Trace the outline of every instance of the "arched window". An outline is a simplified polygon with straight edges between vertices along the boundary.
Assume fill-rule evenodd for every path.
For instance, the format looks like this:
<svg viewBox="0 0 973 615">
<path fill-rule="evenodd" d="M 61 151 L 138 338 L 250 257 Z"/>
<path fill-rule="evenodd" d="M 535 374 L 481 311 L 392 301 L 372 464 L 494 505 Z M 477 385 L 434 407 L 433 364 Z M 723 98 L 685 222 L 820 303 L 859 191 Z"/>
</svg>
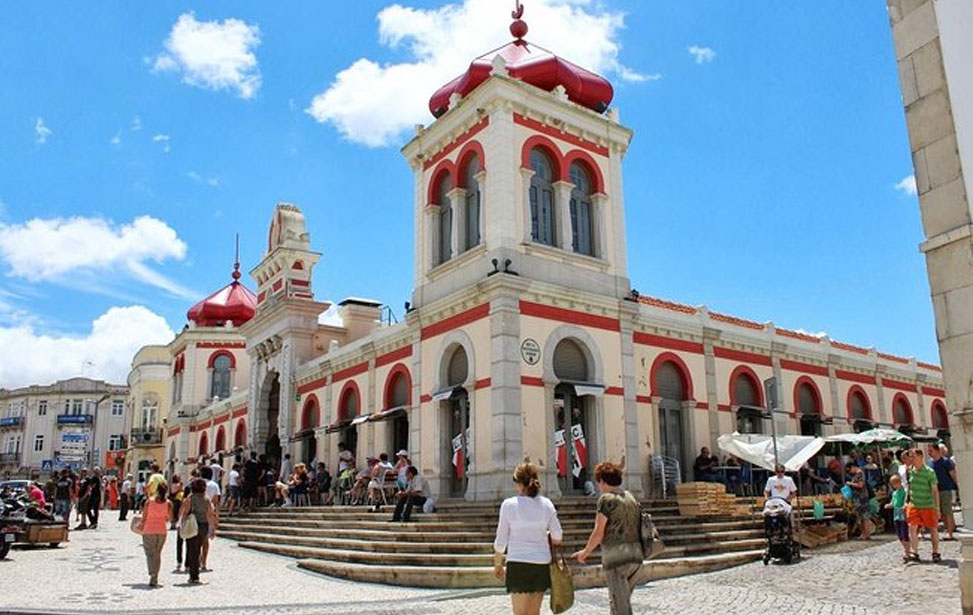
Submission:
<svg viewBox="0 0 973 615">
<path fill-rule="evenodd" d="M 676 402 L 673 406 L 677 409 L 681 408 L 681 402 L 689 400 L 691 396 L 688 375 L 683 367 L 678 364 L 675 360 L 671 360 L 660 357 L 662 361 L 656 360 L 654 370 L 651 375 L 652 395 L 663 399 L 663 401 Z"/>
<path fill-rule="evenodd" d="M 405 375 L 401 372 L 393 375 L 389 389 L 386 404 L 386 408 L 401 408 L 409 406 L 409 384 Z"/>
<path fill-rule="evenodd" d="M 932 424 L 932 428 L 939 430 L 945 430 L 949 429 L 949 422 L 947 410 L 943 404 L 938 400 L 933 402 L 931 414 Z"/>
<path fill-rule="evenodd" d="M 320 415 L 318 403 L 316 398 L 312 397 L 305 403 L 303 410 L 301 422 L 301 430 L 304 431 L 313 429 L 317 427 L 320 421 Z"/>
<path fill-rule="evenodd" d="M 445 263 L 451 258 L 452 252 L 452 218 L 453 214 L 451 201 L 448 195 L 452 188 L 452 183 L 448 174 L 443 174 L 438 186 L 437 193 L 438 204 L 440 208 L 439 225 L 439 263 Z"/>
<path fill-rule="evenodd" d="M 593 210 L 591 194 L 592 194 L 590 174 L 582 163 L 575 161 L 570 165 L 570 175 L 573 186 L 571 191 L 570 212 L 572 228 L 572 248 L 574 252 L 590 256 L 594 256 Z"/>
<path fill-rule="evenodd" d="M 739 373 L 736 377 L 733 383 L 734 401 L 736 406 L 745 406 L 760 407 L 761 404 L 759 391 L 757 385 L 752 376 L 748 373 Z"/>
<path fill-rule="evenodd" d="M 246 446 L 246 424 L 244 419 L 240 419 L 236 426 L 234 440 L 234 448 L 242 448 Z"/>
<path fill-rule="evenodd" d="M 199 456 L 202 457 L 206 456 L 208 453 L 208 436 L 206 432 L 201 432 L 199 440 Z"/>
<path fill-rule="evenodd" d="M 226 448 L 226 436 L 224 427 L 220 426 L 218 430 L 216 435 L 215 442 L 214 453 L 218 453 L 224 451 Z"/>
<path fill-rule="evenodd" d="M 531 237 L 535 242 L 555 246 L 555 202 L 553 185 L 554 175 L 553 166 L 548 156 L 539 148 L 534 148 L 530 153 L 530 164 L 534 174 L 531 179 L 530 194 L 531 228 Z"/>
<path fill-rule="evenodd" d="M 447 386 L 452 387 L 460 386 L 464 384 L 468 377 L 468 358 L 465 350 L 462 346 L 458 346 L 454 351 L 450 358 L 447 369 Z"/>
<path fill-rule="evenodd" d="M 905 397 L 900 395 L 897 395 L 893 402 L 893 421 L 896 426 L 911 425 L 913 424 L 913 420 L 911 407 Z"/>
<path fill-rule="evenodd" d="M 870 420 L 870 410 L 867 398 L 861 391 L 854 391 L 849 395 L 848 408 L 848 414 L 850 419 L 855 420 Z"/>
<path fill-rule="evenodd" d="M 211 388 L 210 395 L 211 398 L 225 399 L 229 397 L 230 393 L 231 367 L 232 362 L 230 356 L 225 354 L 221 354 L 214 359 L 212 363 Z"/>
<path fill-rule="evenodd" d="M 346 390 L 341 402 L 340 413 L 341 420 L 350 420 L 356 417 L 359 411 L 359 403 L 357 391 L 356 387 L 350 386 Z"/>
<path fill-rule="evenodd" d="M 576 382 L 583 383 L 589 380 L 587 357 L 579 344 L 571 339 L 564 339 L 559 342 L 554 350 L 553 365 L 555 375 L 561 382 Z"/>
<path fill-rule="evenodd" d="M 147 397 L 142 399 L 141 410 L 141 420 L 140 424 L 142 429 L 146 431 L 156 429 L 158 418 L 158 409 L 159 405 L 158 400 L 154 397 Z"/>
<path fill-rule="evenodd" d="M 821 413 L 820 401 L 817 392 L 811 384 L 804 382 L 799 385 L 798 390 L 798 413 L 805 415 L 812 415 Z"/>
<path fill-rule="evenodd" d="M 466 165 L 464 178 L 466 191 L 465 204 L 465 250 L 469 250 L 480 243 L 480 213 L 481 201 L 480 188 L 475 176 L 480 172 L 480 163 L 478 155 L 472 154 Z"/>
</svg>

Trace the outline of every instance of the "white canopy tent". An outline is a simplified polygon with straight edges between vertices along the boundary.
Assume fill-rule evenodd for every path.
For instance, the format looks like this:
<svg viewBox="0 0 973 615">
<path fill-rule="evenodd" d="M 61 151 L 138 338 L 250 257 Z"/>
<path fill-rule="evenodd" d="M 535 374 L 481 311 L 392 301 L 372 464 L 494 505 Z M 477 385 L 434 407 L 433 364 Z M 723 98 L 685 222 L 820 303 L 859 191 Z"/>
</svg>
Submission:
<svg viewBox="0 0 973 615">
<path fill-rule="evenodd" d="M 774 438 L 768 435 L 752 434 L 741 434 L 736 432 L 718 437 L 717 445 L 721 450 L 767 470 L 774 471 Z M 825 445 L 825 440 L 819 437 L 785 435 L 776 437 L 777 447 L 777 458 L 787 471 L 796 472 Z"/>
</svg>

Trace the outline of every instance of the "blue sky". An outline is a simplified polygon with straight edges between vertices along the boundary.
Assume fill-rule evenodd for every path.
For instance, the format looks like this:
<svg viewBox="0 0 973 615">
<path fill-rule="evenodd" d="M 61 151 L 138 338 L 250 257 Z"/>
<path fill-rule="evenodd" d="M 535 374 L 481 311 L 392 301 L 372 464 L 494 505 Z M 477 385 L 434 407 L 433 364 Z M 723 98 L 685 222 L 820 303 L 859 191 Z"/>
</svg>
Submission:
<svg viewBox="0 0 973 615">
<path fill-rule="evenodd" d="M 164 340 L 183 325 L 190 304 L 229 281 L 235 233 L 240 232 L 245 271 L 259 262 L 273 205 L 279 200 L 293 201 L 306 212 L 314 246 L 324 254 L 313 279 L 318 297 L 370 296 L 389 303 L 399 315 L 412 290 L 412 178 L 398 151 L 414 121 L 432 122 L 421 102 L 474 56 L 508 40 L 509 3 L 492 0 L 411 1 L 396 10 L 383 0 L 346 3 L 297 2 L 280 11 L 255 3 L 34 3 L 7 9 L 0 30 L 0 342 L 27 349 L 0 361 L 0 386 L 48 380 L 85 370 L 88 375 L 122 378 L 135 343 Z M 897 184 L 912 173 L 887 16 L 879 4 L 833 0 L 811 3 L 675 0 L 527 0 L 528 39 L 603 73 L 613 81 L 622 121 L 636 132 L 624 166 L 630 273 L 634 287 L 649 294 L 806 331 L 938 362 L 924 262 L 916 246 L 922 239 L 916 196 Z"/>
</svg>

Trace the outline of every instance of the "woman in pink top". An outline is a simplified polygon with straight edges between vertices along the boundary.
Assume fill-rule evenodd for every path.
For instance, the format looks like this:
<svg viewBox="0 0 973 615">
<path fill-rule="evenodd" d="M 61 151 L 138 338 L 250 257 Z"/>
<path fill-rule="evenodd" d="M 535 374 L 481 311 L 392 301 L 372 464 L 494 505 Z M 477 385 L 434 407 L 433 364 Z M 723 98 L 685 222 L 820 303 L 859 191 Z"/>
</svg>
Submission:
<svg viewBox="0 0 973 615">
<path fill-rule="evenodd" d="M 164 482 L 158 484 L 153 498 L 146 500 L 142 510 L 143 522 L 142 540 L 147 562 L 150 579 L 149 583 L 150 587 L 159 587 L 158 576 L 161 565 L 161 554 L 167 537 L 168 524 L 172 518 L 172 504 L 167 499 L 167 486 Z"/>
</svg>

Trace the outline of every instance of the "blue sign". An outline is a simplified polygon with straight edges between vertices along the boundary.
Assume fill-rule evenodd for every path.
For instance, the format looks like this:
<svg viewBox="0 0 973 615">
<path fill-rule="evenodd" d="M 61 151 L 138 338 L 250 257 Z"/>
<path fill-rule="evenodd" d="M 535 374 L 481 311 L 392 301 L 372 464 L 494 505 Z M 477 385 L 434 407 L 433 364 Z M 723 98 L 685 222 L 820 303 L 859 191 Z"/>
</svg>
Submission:
<svg viewBox="0 0 973 615">
<path fill-rule="evenodd" d="M 91 422 L 91 415 L 83 414 L 79 415 L 59 415 L 56 421 L 60 424 L 87 424 Z"/>
<path fill-rule="evenodd" d="M 22 422 L 20 417 L 7 417 L 5 418 L 0 418 L 0 427 L 14 426 L 18 425 Z"/>
<path fill-rule="evenodd" d="M 62 436 L 62 442 L 69 443 L 83 443 L 87 442 L 88 438 L 87 434 L 81 433 L 63 433 Z"/>
<path fill-rule="evenodd" d="M 55 459 L 43 459 L 41 465 L 41 472 L 49 472 L 55 470 Z"/>
</svg>

